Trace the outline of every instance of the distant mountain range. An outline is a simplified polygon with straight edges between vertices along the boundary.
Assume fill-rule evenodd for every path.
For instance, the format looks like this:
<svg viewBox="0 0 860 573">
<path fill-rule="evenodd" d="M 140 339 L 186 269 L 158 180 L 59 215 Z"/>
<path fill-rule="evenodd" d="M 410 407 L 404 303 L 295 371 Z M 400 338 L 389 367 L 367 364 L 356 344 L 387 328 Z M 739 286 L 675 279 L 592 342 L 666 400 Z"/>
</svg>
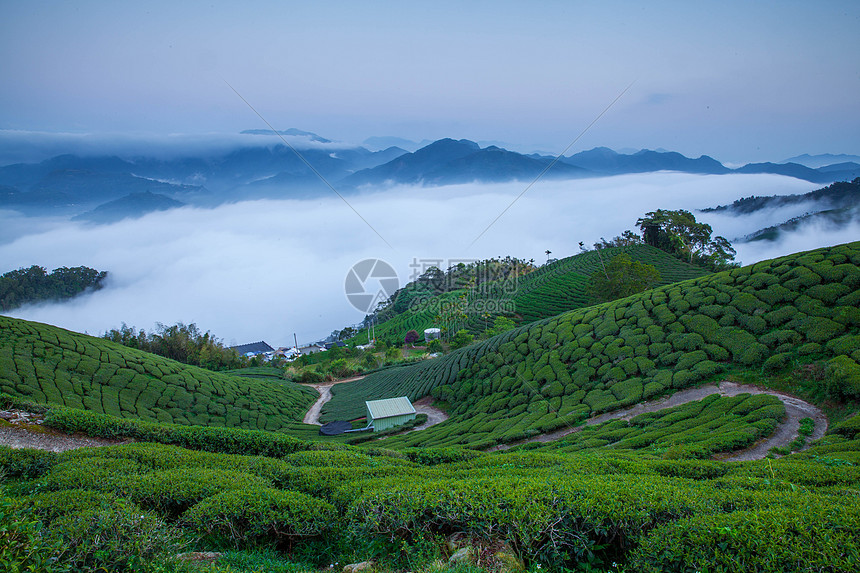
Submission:
<svg viewBox="0 0 860 573">
<path fill-rule="evenodd" d="M 530 157 L 493 146 L 482 148 L 476 143 L 468 140 L 441 139 L 412 153 L 405 153 L 385 164 L 369 169 L 362 170 L 343 179 L 342 183 L 348 187 L 357 187 L 365 185 L 412 184 L 430 185 L 434 186 L 475 182 L 497 182 L 533 179 L 549 168 L 544 177 L 549 178 L 572 178 L 593 175 L 586 170 L 560 161 L 551 166 L 554 158 Z"/>
<path fill-rule="evenodd" d="M 852 162 L 860 165 L 860 156 L 855 155 L 837 154 L 829 154 L 824 154 L 814 155 L 804 154 L 784 160 L 782 163 L 795 163 L 814 168 L 818 168 L 828 166 L 832 166 L 836 164 Z"/>
<path fill-rule="evenodd" d="M 853 156 L 798 156 L 798 161 L 827 164 L 813 167 L 797 162 L 749 164 L 733 170 L 707 155 L 691 159 L 677 152 L 645 150 L 624 154 L 602 147 L 558 158 L 540 154 L 522 154 L 492 145 L 484 147 L 470 140 L 442 139 L 409 151 L 415 142 L 394 138 L 376 137 L 365 141 L 370 148 L 340 144 L 308 131 L 289 129 L 278 132 L 290 145 L 271 137 L 252 145 L 245 144 L 228 151 L 166 154 L 161 150 L 153 150 L 152 154 L 134 157 L 61 155 L 36 163 L 19 163 L 0 167 L 0 207 L 30 214 L 66 214 L 104 222 L 148 212 L 155 204 L 156 196 L 183 204 L 206 206 L 251 199 L 303 199 L 330 192 L 329 185 L 344 193 L 396 185 L 434 186 L 480 182 L 531 181 L 539 176 L 546 179 L 570 179 L 662 171 L 670 171 L 701 174 L 773 173 L 825 184 L 860 177 L 860 158 Z M 274 136 L 271 130 L 246 130 L 245 135 Z M 158 198 L 160 208 L 170 205 Z"/>
<path fill-rule="evenodd" d="M 696 159 L 688 158 L 676 152 L 641 150 L 632 154 L 622 154 L 605 147 L 599 147 L 588 151 L 584 151 L 561 159 L 566 163 L 583 168 L 598 174 L 610 175 L 662 171 L 676 171 L 703 174 L 724 174 L 732 171 L 713 158 L 704 155 Z"/>
</svg>

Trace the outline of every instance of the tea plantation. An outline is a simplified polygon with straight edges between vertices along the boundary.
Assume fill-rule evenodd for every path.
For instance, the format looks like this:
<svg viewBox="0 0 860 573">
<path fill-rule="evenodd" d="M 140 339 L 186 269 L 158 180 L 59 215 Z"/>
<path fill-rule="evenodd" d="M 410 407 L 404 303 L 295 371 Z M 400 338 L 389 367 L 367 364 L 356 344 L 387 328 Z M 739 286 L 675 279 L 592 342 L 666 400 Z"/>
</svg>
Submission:
<svg viewBox="0 0 860 573">
<path fill-rule="evenodd" d="M 425 430 L 351 446 L 333 441 L 308 441 L 290 435 L 315 395 L 289 382 L 217 374 L 41 324 L 0 317 L 0 409 L 19 408 L 43 414 L 42 433 L 61 432 L 134 440 L 129 444 L 56 453 L 0 446 L 0 569 L 12 571 L 258 572 L 340 571 L 345 564 L 373 560 L 373 571 L 541 572 L 784 571 L 852 573 L 860 568 L 860 266 L 860 242 L 811 251 L 667 285 L 624 299 L 543 318 L 436 359 L 378 371 L 359 381 L 337 385 L 324 414 L 333 420 L 361 417 L 364 400 L 395 395 L 434 396 L 453 417 Z M 787 412 L 781 401 L 768 395 L 712 396 L 680 406 L 595 425 L 581 425 L 592 414 L 615 410 L 729 374 L 750 382 L 781 379 L 834 415 L 826 436 L 803 451 L 747 462 L 719 462 L 720 455 L 742 449 L 771 433 Z M 221 551 L 215 565 L 197 565 L 176 560 L 185 551 Z M 560 428 L 577 430 L 554 442 L 517 444 L 518 440 Z M 469 564 L 446 566 L 453 553 L 467 547 Z M 510 451 L 480 451 L 509 443 Z"/>
<path fill-rule="evenodd" d="M 314 391 L 286 381 L 277 382 L 242 378 L 213 372 L 122 346 L 102 339 L 74 333 L 52 326 L 0 316 L 0 391 L 12 395 L 26 397 L 41 403 L 52 403 L 119 416 L 169 423 L 220 426 L 276 430 L 300 419 L 317 395 Z"/>
<path fill-rule="evenodd" d="M 615 420 L 587 427 L 560 440 L 547 443 L 533 442 L 521 447 L 522 449 L 572 452 L 602 448 L 622 450 L 638 450 L 672 459 L 685 458 L 709 458 L 715 454 L 740 450 L 771 434 L 785 415 L 785 407 L 779 399 L 770 395 L 744 395 L 728 398 L 714 394 L 704 399 L 679 406 L 637 416 L 631 420 Z"/>
<path fill-rule="evenodd" d="M 0 557 L 24 566 L 43 563 L 43 570 L 178 571 L 306 571 L 373 559 L 385 570 L 440 571 L 434 560 L 447 559 L 459 544 L 473 547 L 472 559 L 487 567 L 507 566 L 532 571 L 855 571 L 860 559 L 860 469 L 839 454 L 857 455 L 856 425 L 846 424 L 820 447 L 779 459 L 733 464 L 707 460 L 665 460 L 634 452 L 609 454 L 519 452 L 490 454 L 454 449 L 388 450 L 316 445 L 295 440 L 273 457 L 220 453 L 214 441 L 201 443 L 209 452 L 149 442 L 55 453 L 1 448 L 0 524 L 7 536 Z M 178 563 L 172 556 L 188 549 L 227 551 L 217 566 L 200 570 Z M 219 433 L 259 434 L 261 444 L 278 433 L 252 432 L 224 428 Z M 235 563 L 259 563 L 264 558 L 267 567 L 235 567 Z M 98 414 L 102 428 L 110 426 L 109 417 Z"/>
<path fill-rule="evenodd" d="M 595 302 L 588 292 L 591 275 L 601 269 L 603 264 L 619 254 L 627 254 L 634 260 L 655 266 L 660 273 L 660 286 L 705 275 L 709 271 L 682 261 L 663 251 L 647 245 L 632 245 L 585 252 L 544 266 L 513 281 L 493 281 L 481 286 L 478 292 L 460 290 L 437 295 L 428 294 L 411 299 L 407 310 L 376 326 L 375 331 L 378 340 L 397 345 L 402 344 L 405 333 L 414 329 L 420 333 L 427 328 L 440 325 L 436 318 L 444 305 L 455 304 L 462 299 L 469 306 L 462 327 L 475 333 L 483 332 L 497 315 L 508 315 L 523 324 L 589 305 Z M 352 339 L 355 344 L 364 344 L 368 341 L 366 330 Z"/>
<path fill-rule="evenodd" d="M 860 242 L 788 256 L 659 288 L 613 302 L 580 309 L 515 329 L 431 361 L 372 374 L 362 380 L 333 387 L 334 399 L 323 408 L 322 420 L 360 418 L 363 400 L 402 394 L 414 399 L 429 394 L 449 405 L 450 420 L 421 432 L 386 440 L 386 447 L 467 445 L 474 448 L 484 448 L 573 425 L 591 415 L 614 410 L 717 377 L 728 368 L 776 372 L 805 364 L 818 366 L 822 373 L 822 392 L 835 399 L 860 398 Z"/>
</svg>

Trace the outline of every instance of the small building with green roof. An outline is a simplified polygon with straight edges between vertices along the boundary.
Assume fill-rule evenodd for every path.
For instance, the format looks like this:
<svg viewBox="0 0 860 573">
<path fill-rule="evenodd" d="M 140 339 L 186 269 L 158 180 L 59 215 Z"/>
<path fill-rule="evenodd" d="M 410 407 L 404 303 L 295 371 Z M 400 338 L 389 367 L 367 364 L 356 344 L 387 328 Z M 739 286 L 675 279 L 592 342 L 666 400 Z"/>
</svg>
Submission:
<svg viewBox="0 0 860 573">
<path fill-rule="evenodd" d="M 416 411 L 407 396 L 401 397 L 370 401 L 365 402 L 367 414 L 367 422 L 368 426 L 372 426 L 374 432 L 380 432 L 406 423 L 416 418 Z"/>
</svg>

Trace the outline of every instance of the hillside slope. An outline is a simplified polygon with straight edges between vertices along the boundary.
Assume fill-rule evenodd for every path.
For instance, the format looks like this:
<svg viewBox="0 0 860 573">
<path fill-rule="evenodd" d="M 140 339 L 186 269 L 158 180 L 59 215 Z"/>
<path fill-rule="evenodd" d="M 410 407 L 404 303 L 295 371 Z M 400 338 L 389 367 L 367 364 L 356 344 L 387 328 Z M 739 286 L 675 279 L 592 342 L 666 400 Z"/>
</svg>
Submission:
<svg viewBox="0 0 860 573">
<path fill-rule="evenodd" d="M 405 308 L 403 312 L 375 326 L 376 340 L 395 345 L 402 344 L 406 332 L 413 329 L 419 332 L 434 326 L 441 326 L 437 318 L 442 308 L 449 304 L 463 304 L 466 317 L 459 326 L 477 334 L 492 325 L 495 316 L 502 315 L 509 316 L 519 323 L 524 324 L 596 303 L 588 293 L 591 276 L 618 254 L 628 254 L 632 260 L 656 266 L 662 279 L 657 285 L 664 285 L 705 275 L 709 271 L 682 261 L 656 248 L 642 244 L 584 252 L 543 266 L 534 271 L 511 280 L 499 280 L 487 283 L 474 292 L 464 289 L 435 295 L 430 291 L 423 291 L 414 283 L 397 294 L 405 300 L 396 300 L 392 306 Z M 364 344 L 369 339 L 365 330 L 352 339 L 353 343 Z"/>
<path fill-rule="evenodd" d="M 53 326 L 0 316 L 0 391 L 44 403 L 54 403 L 118 416 L 170 423 L 236 427 L 251 429 L 277 430 L 299 420 L 316 398 L 315 392 L 286 381 L 279 383 L 241 378 L 213 372 L 126 347 L 101 339 L 71 332 Z"/>
<path fill-rule="evenodd" d="M 483 448 L 572 425 L 591 415 L 617 409 L 716 377 L 728 367 L 777 371 L 800 364 L 813 364 L 829 395 L 857 398 L 860 392 L 860 241 L 788 256 L 663 287 L 609 303 L 583 308 L 515 329 L 434 360 L 372 374 L 360 381 L 335 387 L 333 400 L 323 409 L 322 421 L 361 417 L 363 400 L 402 395 L 415 399 L 430 394 L 448 404 L 453 418 L 428 430 L 386 440 L 387 446 L 460 444 Z"/>
</svg>

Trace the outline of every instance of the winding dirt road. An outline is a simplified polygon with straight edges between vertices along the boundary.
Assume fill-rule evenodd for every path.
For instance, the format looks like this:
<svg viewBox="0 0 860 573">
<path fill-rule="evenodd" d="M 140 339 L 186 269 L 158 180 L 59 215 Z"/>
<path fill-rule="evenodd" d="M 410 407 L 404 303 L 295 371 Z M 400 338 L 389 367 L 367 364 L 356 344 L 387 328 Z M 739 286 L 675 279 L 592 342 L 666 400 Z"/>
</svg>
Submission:
<svg viewBox="0 0 860 573">
<path fill-rule="evenodd" d="M 364 378 L 364 376 L 358 376 L 334 381 L 315 384 L 311 384 L 305 385 L 316 389 L 321 395 L 304 416 L 302 423 L 316 425 L 322 425 L 319 420 L 321 409 L 323 405 L 332 399 L 331 389 L 334 385 L 349 382 L 356 381 Z"/>
<path fill-rule="evenodd" d="M 722 382 L 679 391 L 665 398 L 641 403 L 628 408 L 595 416 L 586 420 L 585 425 L 560 430 L 506 445 L 495 446 L 487 451 L 504 450 L 516 445 L 532 442 L 551 442 L 581 430 L 585 426 L 590 426 L 617 419 L 629 420 L 641 414 L 678 406 L 702 399 L 713 394 L 729 397 L 744 393 L 753 394 L 768 394 L 777 397 L 784 403 L 786 410 L 786 420 L 779 424 L 772 435 L 761 440 L 749 448 L 722 458 L 726 461 L 744 461 L 764 458 L 772 447 L 785 447 L 798 437 L 799 420 L 808 417 L 815 421 L 813 434 L 807 438 L 807 444 L 815 441 L 824 436 L 828 426 L 827 418 L 820 409 L 796 397 L 777 391 L 746 384 L 740 384 L 728 381 Z"/>
</svg>

